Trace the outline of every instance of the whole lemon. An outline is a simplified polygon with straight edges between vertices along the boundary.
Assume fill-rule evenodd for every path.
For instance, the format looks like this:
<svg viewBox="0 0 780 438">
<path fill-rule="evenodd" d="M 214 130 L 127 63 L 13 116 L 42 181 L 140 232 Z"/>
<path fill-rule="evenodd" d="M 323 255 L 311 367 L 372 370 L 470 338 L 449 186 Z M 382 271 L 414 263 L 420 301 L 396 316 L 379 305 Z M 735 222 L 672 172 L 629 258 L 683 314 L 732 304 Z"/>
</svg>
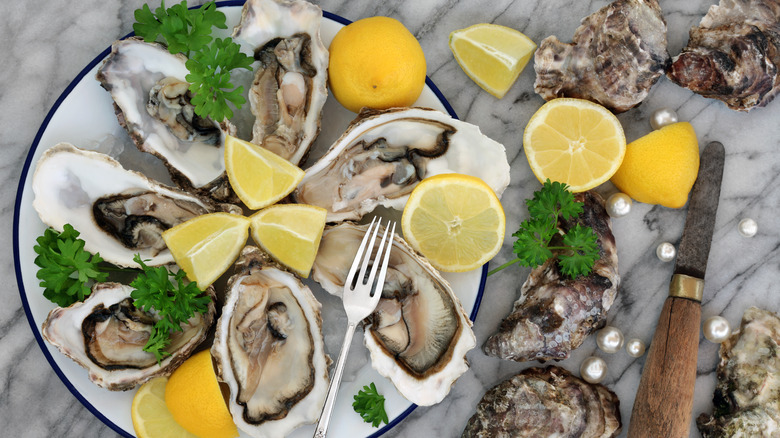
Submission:
<svg viewBox="0 0 780 438">
<path fill-rule="evenodd" d="M 681 208 L 686 204 L 689 193 L 697 177 L 699 166 L 699 147 L 694 128 L 687 122 L 680 122 L 665 126 L 630 143 L 626 147 L 625 155 L 620 167 L 611 179 L 614 185 L 636 201 L 651 204 L 658 204 L 672 208 Z"/>
<path fill-rule="evenodd" d="M 362 107 L 377 109 L 412 105 L 419 97 L 425 84 L 426 68 L 424 53 L 417 39 L 397 20 L 388 17 L 376 16 L 356 21 L 340 29 L 333 39 L 329 48 L 329 85 L 334 96 L 345 108 L 358 113 Z"/>
<path fill-rule="evenodd" d="M 238 436 L 238 431 L 234 423 L 221 392 L 212 363 L 212 359 L 209 350 L 204 350 L 192 356 L 173 372 L 168 381 L 165 391 L 165 402 L 174 419 L 185 429 L 201 438 L 232 438 Z"/>
</svg>

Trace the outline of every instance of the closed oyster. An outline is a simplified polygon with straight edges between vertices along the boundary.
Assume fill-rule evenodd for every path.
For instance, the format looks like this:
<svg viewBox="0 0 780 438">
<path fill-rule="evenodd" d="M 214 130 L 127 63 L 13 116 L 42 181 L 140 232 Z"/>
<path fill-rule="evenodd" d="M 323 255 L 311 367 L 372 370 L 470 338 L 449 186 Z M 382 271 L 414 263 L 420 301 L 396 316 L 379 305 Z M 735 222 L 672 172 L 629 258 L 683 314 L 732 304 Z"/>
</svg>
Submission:
<svg viewBox="0 0 780 438">
<path fill-rule="evenodd" d="M 309 289 L 292 274 L 277 267 L 257 247 L 247 246 L 242 252 L 236 264 L 237 273 L 229 280 L 226 300 L 219 320 L 211 353 L 215 360 L 218 379 L 227 384 L 230 390 L 228 402 L 229 409 L 237 426 L 254 437 L 281 437 L 303 424 L 315 422 L 319 416 L 326 396 L 329 382 L 322 331 L 321 306 Z"/>
<path fill-rule="evenodd" d="M 32 182 L 34 196 L 33 205 L 43 223 L 61 232 L 65 224 L 70 224 L 78 231 L 87 251 L 100 254 L 105 261 L 119 266 L 141 268 L 132 258 L 138 253 L 150 267 L 174 262 L 173 258 L 161 237 L 163 231 L 196 216 L 219 210 L 238 212 L 237 207 L 230 205 L 218 205 L 177 189 L 171 188 L 158 183 L 137 172 L 124 169 L 117 161 L 102 153 L 80 149 L 68 143 L 60 143 L 45 152 L 38 161 Z"/>
<path fill-rule="evenodd" d="M 66 308 L 59 307 L 52 310 L 44 321 L 41 331 L 43 338 L 87 370 L 89 379 L 99 386 L 111 390 L 128 390 L 154 377 L 170 375 L 205 339 L 215 317 L 214 290 L 210 286 L 207 292 L 212 299 L 205 314 L 196 314 L 181 326 L 183 330 L 170 332 L 171 343 L 165 350 L 171 354 L 158 363 L 154 354 L 143 351 L 158 316 L 136 308 L 130 295 L 134 288 L 117 283 L 98 283 L 93 286 L 90 296 L 83 302 L 78 302 Z"/>
<path fill-rule="evenodd" d="M 464 355 L 476 345 L 475 337 L 471 329 L 471 323 L 449 285 L 428 262 L 417 255 L 400 236 L 395 235 L 382 296 L 374 312 L 364 320 L 364 342 L 370 353 L 372 366 L 382 375 L 389 378 L 401 394 L 410 401 L 419 405 L 430 405 L 440 402 L 449 392 L 452 385 L 469 367 Z M 326 227 L 312 271 L 313 278 L 332 294 L 341 295 L 350 266 L 368 226 L 346 222 L 336 226 Z"/>
<path fill-rule="evenodd" d="M 103 88 L 109 91 L 114 101 L 117 118 L 140 150 L 155 155 L 163 161 L 176 185 L 185 190 L 212 198 L 218 201 L 235 202 L 237 198 L 230 187 L 225 172 L 224 157 L 224 135 L 219 124 L 208 118 L 202 118 L 195 114 L 185 77 L 188 73 L 185 55 L 171 54 L 164 45 L 156 43 L 148 43 L 139 38 L 129 38 L 113 43 L 111 52 L 99 69 L 96 77 Z M 223 127 L 229 134 L 235 130 L 228 122 L 223 122 Z"/>
<path fill-rule="evenodd" d="M 622 428 L 618 397 L 611 391 L 601 384 L 590 384 L 574 376 L 563 368 L 549 366 L 545 368 L 529 368 L 487 391 L 477 406 L 476 412 L 470 419 L 462 435 L 463 438 L 521 437 L 553 437 L 606 438 L 618 436 Z"/>
<path fill-rule="evenodd" d="M 307 169 L 304 177 L 292 196 L 296 202 L 320 206 L 328 210 L 327 221 L 357 220 L 380 205 L 402 211 L 411 192 L 423 178 L 443 173 L 463 173 L 481 178 L 500 196 L 509 183 L 510 175 L 505 149 L 502 145 L 483 135 L 477 127 L 435 110 L 423 108 L 396 108 L 387 110 L 364 110 L 351 123 L 345 132 L 314 165 Z"/>
<path fill-rule="evenodd" d="M 780 317 L 772 312 L 754 307 L 749 307 L 744 313 L 739 331 L 721 344 L 719 352 L 720 358 L 717 370 L 718 383 L 713 397 L 714 411 L 713 415 L 701 414 L 697 419 L 697 426 L 704 438 L 747 437 L 780 437 Z"/>
<path fill-rule="evenodd" d="M 321 8 L 303 0 L 249 0 L 244 4 L 240 22 L 233 31 L 233 37 L 254 52 L 254 56 L 260 63 L 249 93 L 250 108 L 256 119 L 254 124 L 252 142 L 269 150 L 297 165 L 304 161 L 320 130 L 321 111 L 327 97 L 327 83 L 328 51 L 320 39 Z"/>
<path fill-rule="evenodd" d="M 600 257 L 595 263 L 590 274 L 572 279 L 561 273 L 555 256 L 532 270 L 523 286 L 510 314 L 503 320 L 495 334 L 488 338 L 483 347 L 486 354 L 516 361 L 545 360 L 561 360 L 567 358 L 571 351 L 579 347 L 588 335 L 606 324 L 606 315 L 616 296 L 619 283 L 617 248 L 611 229 L 611 222 L 604 206 L 604 201 L 595 191 L 575 194 L 575 200 L 584 204 L 582 213 L 579 218 L 559 222 L 559 228 L 565 232 L 577 223 L 592 228 L 597 235 Z"/>
</svg>

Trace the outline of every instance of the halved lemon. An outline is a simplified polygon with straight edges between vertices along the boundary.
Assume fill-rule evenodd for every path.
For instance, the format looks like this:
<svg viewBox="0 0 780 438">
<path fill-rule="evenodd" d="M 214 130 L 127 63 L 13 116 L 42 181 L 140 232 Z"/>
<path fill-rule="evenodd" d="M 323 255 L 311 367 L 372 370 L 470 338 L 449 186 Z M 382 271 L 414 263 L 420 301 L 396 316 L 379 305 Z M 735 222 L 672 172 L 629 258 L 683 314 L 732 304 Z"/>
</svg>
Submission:
<svg viewBox="0 0 780 438">
<path fill-rule="evenodd" d="M 266 149 L 243 140 L 227 135 L 225 142 L 225 165 L 228 178 L 233 189 L 244 204 L 252 210 L 258 210 L 279 201 L 287 195 L 294 189 L 304 176 L 304 171 L 283 158 Z"/>
<path fill-rule="evenodd" d="M 522 71 L 532 56 L 537 46 L 530 38 L 515 29 L 494 24 L 482 23 L 452 32 L 449 37 L 449 46 L 456 60 L 467 75 L 486 91 L 498 98 L 503 97 Z"/>
<path fill-rule="evenodd" d="M 168 377 L 156 377 L 143 384 L 137 391 L 132 401 L 131 408 L 131 417 L 136 435 L 140 438 L 198 438 L 178 424 L 173 417 L 165 402 L 165 391 Z"/>
<path fill-rule="evenodd" d="M 226 213 L 211 213 L 193 218 L 163 232 L 162 237 L 178 265 L 184 270 L 191 281 L 197 282 L 199 289 L 204 290 L 229 268 L 238 256 L 240 251 L 244 246 L 248 237 L 249 219 L 244 216 Z"/>
<path fill-rule="evenodd" d="M 586 191 L 603 183 L 612 177 L 621 165 L 625 154 L 626 144 L 623 128 L 616 116 L 603 106 L 583 99 L 565 98 L 558 98 L 545 103 L 530 119 L 524 131 L 523 146 L 531 169 L 541 183 L 548 179 L 567 184 L 573 192 Z"/>
<path fill-rule="evenodd" d="M 301 276 L 307 278 L 315 259 L 326 221 L 327 210 L 323 208 L 304 204 L 284 204 L 271 206 L 256 213 L 250 217 L 253 240 L 280 263 L 288 267 Z"/>
<path fill-rule="evenodd" d="M 423 179 L 412 192 L 404 209 L 402 220 L 402 226 L 404 237 L 411 246 L 422 254 L 439 270 L 450 272 L 459 272 L 471 270 L 479 267 L 494 257 L 502 246 L 506 226 L 504 212 L 500 202 L 493 189 L 477 177 L 460 174 L 443 174 Z"/>
</svg>

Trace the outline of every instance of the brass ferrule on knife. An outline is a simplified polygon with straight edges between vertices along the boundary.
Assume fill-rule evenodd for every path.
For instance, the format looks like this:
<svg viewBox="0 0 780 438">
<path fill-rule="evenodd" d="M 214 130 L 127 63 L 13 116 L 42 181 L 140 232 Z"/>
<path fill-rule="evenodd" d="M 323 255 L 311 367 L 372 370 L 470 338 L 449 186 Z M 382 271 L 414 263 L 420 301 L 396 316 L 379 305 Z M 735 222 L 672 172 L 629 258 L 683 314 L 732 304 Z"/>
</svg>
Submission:
<svg viewBox="0 0 780 438">
<path fill-rule="evenodd" d="M 689 299 L 701 302 L 703 296 L 704 280 L 686 275 L 682 274 L 674 274 L 672 277 L 669 288 L 669 296 Z"/>
</svg>

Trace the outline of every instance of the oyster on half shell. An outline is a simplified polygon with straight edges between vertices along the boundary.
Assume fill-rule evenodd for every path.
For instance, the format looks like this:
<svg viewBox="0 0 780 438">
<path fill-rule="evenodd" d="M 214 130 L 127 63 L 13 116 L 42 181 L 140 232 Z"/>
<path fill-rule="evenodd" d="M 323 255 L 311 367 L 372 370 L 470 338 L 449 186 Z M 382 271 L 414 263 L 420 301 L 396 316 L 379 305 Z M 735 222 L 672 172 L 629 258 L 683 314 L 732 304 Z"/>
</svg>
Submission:
<svg viewBox="0 0 780 438">
<path fill-rule="evenodd" d="M 471 328 L 472 324 L 446 280 L 425 260 L 417 255 L 400 236 L 395 235 L 382 296 L 374 312 L 364 320 L 364 342 L 370 353 L 372 366 L 382 375 L 389 378 L 401 394 L 410 401 L 419 405 L 431 405 L 440 402 L 449 392 L 452 385 L 469 367 L 464 355 L 475 346 L 476 340 Z M 341 295 L 350 266 L 368 226 L 345 222 L 336 226 L 326 226 L 312 271 L 313 278 L 328 292 L 335 295 Z"/>
<path fill-rule="evenodd" d="M 165 349 L 171 354 L 158 363 L 154 354 L 142 351 L 159 316 L 136 308 L 131 297 L 132 287 L 111 282 L 95 284 L 89 297 L 66 308 L 57 307 L 50 312 L 42 326 L 41 332 L 45 340 L 86 369 L 90 380 L 99 386 L 111 390 L 128 390 L 156 376 L 170 375 L 205 339 L 215 317 L 214 289 L 209 287 L 207 293 L 212 299 L 205 314 L 196 314 L 182 326 L 182 331 L 170 332 L 171 344 Z"/>
<path fill-rule="evenodd" d="M 252 142 L 269 150 L 297 165 L 304 161 L 320 130 L 321 111 L 327 97 L 327 87 L 328 51 L 320 39 L 321 8 L 308 2 L 300 0 L 248 0 L 243 7 L 240 23 L 234 28 L 233 37 L 254 53 L 254 57 L 260 63 L 249 91 L 249 99 L 251 110 L 255 117 Z"/>
<path fill-rule="evenodd" d="M 479 177 L 500 196 L 509 183 L 510 172 L 504 147 L 481 133 L 478 127 L 451 117 L 439 111 L 425 108 L 396 108 L 387 110 L 364 110 L 351 123 L 345 132 L 314 165 L 307 169 L 303 179 L 292 196 L 296 202 L 320 206 L 328 210 L 327 221 L 357 220 L 380 205 L 402 211 L 411 192 L 423 178 L 444 173 L 460 173 Z"/>
<path fill-rule="evenodd" d="M 321 305 L 308 288 L 294 275 L 277 267 L 265 254 L 255 247 L 246 246 L 236 263 L 236 274 L 229 279 L 227 295 L 211 350 L 219 379 L 227 384 L 230 390 L 228 405 L 236 425 L 242 430 L 255 437 L 282 437 L 301 425 L 316 421 L 324 404 L 329 380 L 322 332 Z"/>
<path fill-rule="evenodd" d="M 225 171 L 224 158 L 224 132 L 234 133 L 235 129 L 228 121 L 222 121 L 222 126 L 209 118 L 202 118 L 195 114 L 185 77 L 188 73 L 185 56 L 181 54 L 171 54 L 163 44 L 148 43 L 139 38 L 129 38 L 114 42 L 111 52 L 99 69 L 96 77 L 103 88 L 111 93 L 119 122 L 127 131 L 139 150 L 155 155 L 163 161 L 176 185 L 187 191 L 210 197 L 218 201 L 234 202 L 237 198 L 230 187 Z"/>
</svg>

